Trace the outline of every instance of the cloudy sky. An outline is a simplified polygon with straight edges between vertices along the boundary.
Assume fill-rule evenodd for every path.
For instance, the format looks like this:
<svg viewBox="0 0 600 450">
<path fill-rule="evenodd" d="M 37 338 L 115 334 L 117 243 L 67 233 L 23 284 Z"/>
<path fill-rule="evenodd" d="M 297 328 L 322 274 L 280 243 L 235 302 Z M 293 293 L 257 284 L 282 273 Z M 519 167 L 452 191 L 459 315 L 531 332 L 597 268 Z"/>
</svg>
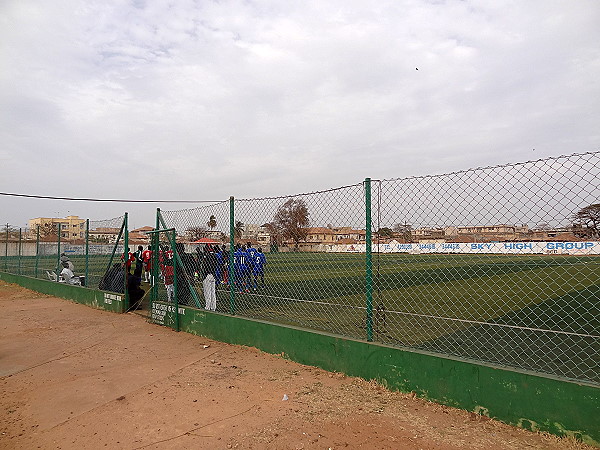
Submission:
<svg viewBox="0 0 600 450">
<path fill-rule="evenodd" d="M 287 195 L 358 183 L 366 177 L 378 179 L 433 174 L 600 149 L 600 7 L 599 1 L 376 1 L 161 1 L 127 0 L 77 1 L 3 0 L 0 9 L 0 192 L 89 198 L 211 200 Z M 152 223 L 153 208 L 180 209 L 190 205 L 134 205 L 32 200 L 0 196 L 0 222 L 24 226 L 29 218 L 73 214 L 92 219 L 110 218 L 129 210 L 135 227 Z"/>
</svg>

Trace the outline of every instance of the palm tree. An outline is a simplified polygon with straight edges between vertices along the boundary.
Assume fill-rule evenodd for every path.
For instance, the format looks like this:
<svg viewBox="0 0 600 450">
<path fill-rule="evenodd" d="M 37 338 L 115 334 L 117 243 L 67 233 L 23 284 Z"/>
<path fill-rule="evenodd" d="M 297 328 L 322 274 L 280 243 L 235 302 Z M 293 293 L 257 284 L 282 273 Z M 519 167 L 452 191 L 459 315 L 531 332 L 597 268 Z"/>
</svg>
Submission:
<svg viewBox="0 0 600 450">
<path fill-rule="evenodd" d="M 216 219 L 214 215 L 211 215 L 208 222 L 207 221 L 207 225 L 211 230 L 212 231 L 215 227 L 216 229 L 217 223 Z"/>
<path fill-rule="evenodd" d="M 240 221 L 236 221 L 235 223 L 234 232 L 235 237 L 241 239 L 243 231 L 244 231 L 244 223 Z"/>
</svg>

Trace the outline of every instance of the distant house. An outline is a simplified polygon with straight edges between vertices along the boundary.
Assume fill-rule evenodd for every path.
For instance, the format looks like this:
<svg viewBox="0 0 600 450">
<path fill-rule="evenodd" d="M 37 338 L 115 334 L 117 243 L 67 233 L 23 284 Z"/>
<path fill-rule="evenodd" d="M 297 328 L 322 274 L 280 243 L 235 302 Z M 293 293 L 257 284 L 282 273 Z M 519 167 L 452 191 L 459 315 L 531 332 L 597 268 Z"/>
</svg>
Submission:
<svg viewBox="0 0 600 450">
<path fill-rule="evenodd" d="M 149 226 L 143 226 L 145 227 L 138 228 L 130 231 L 130 232 L 135 233 L 147 233 L 151 231 L 154 231 L 154 228 Z"/>
<path fill-rule="evenodd" d="M 576 241 L 586 240 L 574 234 L 571 230 L 565 229 L 546 229 L 544 230 L 533 230 L 531 233 L 531 241 Z"/>
<path fill-rule="evenodd" d="M 100 227 L 89 231 L 89 239 L 91 242 L 110 243 L 115 243 L 117 239 L 120 232 L 120 228 Z"/>
<path fill-rule="evenodd" d="M 335 243 L 335 236 L 333 230 L 329 228 L 321 227 L 311 227 L 307 229 L 306 239 L 305 237 L 304 241 L 305 243 L 312 244 L 318 243 L 319 244 L 331 244 Z"/>
<path fill-rule="evenodd" d="M 347 243 L 353 244 L 366 242 L 366 231 L 361 229 L 354 229 L 350 227 L 333 227 L 332 230 L 334 234 L 336 243 L 338 244 Z"/>
<path fill-rule="evenodd" d="M 357 230 L 350 227 L 310 227 L 306 229 L 306 237 L 297 244 L 300 251 L 323 251 L 335 245 L 364 243 L 366 240 L 366 234 L 365 230 Z M 284 244 L 289 247 L 293 247 L 294 243 L 292 239 L 287 239 Z"/>
<path fill-rule="evenodd" d="M 445 236 L 446 230 L 440 227 L 420 227 L 412 230 L 412 234 L 416 240 L 435 239 L 439 239 Z"/>
<path fill-rule="evenodd" d="M 267 228 L 267 227 L 256 224 L 244 224 L 244 228 L 242 232 L 241 238 L 236 238 L 236 242 L 239 241 L 243 243 L 251 242 L 253 246 L 256 246 L 266 249 L 270 247 L 271 241 L 271 236 Z M 222 235 L 224 233 L 218 232 Z"/>
</svg>

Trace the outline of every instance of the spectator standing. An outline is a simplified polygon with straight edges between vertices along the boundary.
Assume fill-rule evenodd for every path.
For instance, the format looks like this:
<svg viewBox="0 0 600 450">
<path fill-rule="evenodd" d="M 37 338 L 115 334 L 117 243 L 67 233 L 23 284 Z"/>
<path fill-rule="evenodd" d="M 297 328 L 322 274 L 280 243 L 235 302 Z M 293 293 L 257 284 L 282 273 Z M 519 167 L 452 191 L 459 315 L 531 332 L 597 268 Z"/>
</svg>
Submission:
<svg viewBox="0 0 600 450">
<path fill-rule="evenodd" d="M 129 296 L 130 305 L 130 309 L 140 309 L 141 299 L 143 298 L 145 291 L 140 287 L 141 281 L 141 268 L 136 268 L 133 275 L 127 272 L 127 288 Z"/>
<path fill-rule="evenodd" d="M 141 278 L 141 273 L 143 266 L 143 248 L 140 244 L 134 254 L 134 256 L 136 264 L 134 271 L 134 272 L 138 270 L 138 268 L 140 272 L 140 276 Z"/>
<path fill-rule="evenodd" d="M 223 245 L 221 251 L 221 269 L 222 274 L 221 276 L 223 285 L 224 284 L 229 284 L 229 252 L 226 247 L 227 246 Z"/>
<path fill-rule="evenodd" d="M 252 281 L 252 277 L 253 273 L 255 257 L 257 250 L 253 247 L 251 242 L 247 242 L 246 252 L 248 256 L 247 261 L 247 283 L 249 287 L 253 285 Z"/>
<path fill-rule="evenodd" d="M 194 305 L 191 289 L 193 288 L 194 273 L 198 270 L 197 266 L 197 262 L 191 254 L 185 252 L 185 245 L 182 243 L 176 243 L 176 251 L 180 261 L 174 261 L 177 265 L 178 289 L 177 295 L 178 297 L 178 303 L 181 304 L 192 306 Z"/>
<path fill-rule="evenodd" d="M 198 246 L 197 248 L 196 246 L 196 270 L 197 278 L 195 275 L 195 279 L 198 278 L 202 281 L 202 272 L 203 264 L 204 252 L 202 248 Z"/>
<path fill-rule="evenodd" d="M 215 272 L 215 281 L 217 285 L 221 284 L 222 278 L 223 254 L 221 249 L 219 245 L 218 245 L 212 250 L 214 250 L 215 256 L 217 259 L 217 264 Z"/>
<path fill-rule="evenodd" d="M 135 262 L 135 257 L 133 253 L 131 252 L 129 246 L 127 249 L 127 259 L 125 262 L 125 254 L 121 255 L 121 260 L 124 261 L 125 269 L 126 267 L 126 272 L 130 273 L 131 269 L 131 265 L 134 260 Z"/>
<path fill-rule="evenodd" d="M 205 310 L 216 311 L 216 281 L 215 276 L 217 268 L 218 262 L 216 255 L 213 249 L 207 246 L 204 250 L 204 254 L 202 271 L 203 275 L 203 291 L 205 299 Z"/>
<path fill-rule="evenodd" d="M 249 292 L 249 287 L 247 286 L 248 270 L 247 260 L 248 256 L 245 250 L 245 246 L 240 246 L 239 243 L 236 250 L 234 253 L 234 260 L 235 282 L 237 286 L 239 292 L 246 291 L 244 292 Z"/>
</svg>

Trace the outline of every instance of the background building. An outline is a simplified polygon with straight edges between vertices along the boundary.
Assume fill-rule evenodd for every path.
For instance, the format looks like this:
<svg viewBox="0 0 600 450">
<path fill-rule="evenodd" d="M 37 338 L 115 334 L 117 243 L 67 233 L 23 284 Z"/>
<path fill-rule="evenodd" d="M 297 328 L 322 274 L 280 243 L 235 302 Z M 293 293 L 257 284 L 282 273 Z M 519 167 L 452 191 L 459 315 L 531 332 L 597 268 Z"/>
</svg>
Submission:
<svg viewBox="0 0 600 450">
<path fill-rule="evenodd" d="M 28 227 L 32 235 L 36 235 L 38 227 L 39 226 L 41 236 L 56 235 L 60 224 L 61 234 L 61 239 L 85 239 L 86 219 L 82 219 L 77 216 L 68 216 L 65 218 L 43 218 L 43 217 L 31 219 L 28 222 Z"/>
</svg>

